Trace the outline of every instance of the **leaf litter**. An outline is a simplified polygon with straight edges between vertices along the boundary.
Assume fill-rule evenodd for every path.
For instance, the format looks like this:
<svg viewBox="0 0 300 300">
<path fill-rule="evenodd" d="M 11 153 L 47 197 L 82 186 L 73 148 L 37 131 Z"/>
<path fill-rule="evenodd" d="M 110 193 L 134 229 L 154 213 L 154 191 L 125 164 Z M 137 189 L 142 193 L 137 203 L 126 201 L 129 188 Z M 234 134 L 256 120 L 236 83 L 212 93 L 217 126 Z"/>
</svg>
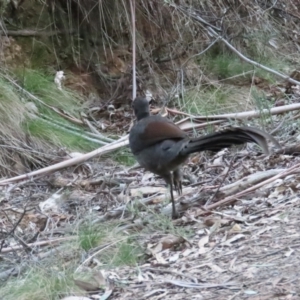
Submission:
<svg viewBox="0 0 300 300">
<path fill-rule="evenodd" d="M 300 273 L 300 235 L 299 231 L 300 217 L 299 192 L 300 180 L 299 171 L 300 157 L 278 152 L 267 157 L 256 153 L 255 146 L 248 145 L 241 150 L 225 150 L 213 155 L 206 153 L 191 157 L 184 167 L 184 183 L 183 196 L 177 198 L 177 205 L 183 216 L 176 220 L 170 220 L 171 207 L 168 203 L 168 191 L 161 179 L 140 169 L 124 167 L 109 160 L 95 160 L 89 164 L 89 172 L 79 168 L 60 171 L 48 177 L 35 180 L 33 186 L 30 182 L 2 187 L 0 204 L 1 244 L 1 257 L 3 261 L 0 271 L 0 279 L 4 281 L 10 277 L 26 272 L 26 268 L 16 268 L 21 260 L 28 265 L 34 259 L 41 263 L 50 258 L 55 265 L 55 254 L 65 251 L 64 244 L 77 238 L 73 227 L 85 222 L 88 215 L 95 226 L 116 221 L 117 230 L 124 238 L 109 238 L 102 243 L 94 246 L 78 261 L 78 253 L 66 253 L 65 264 L 74 264 L 74 282 L 83 291 L 88 299 L 298 299 L 300 295 L 299 283 Z M 132 237 L 133 235 L 143 250 L 143 258 L 133 265 L 105 266 L 100 256 L 121 241 Z M 247 193 L 243 191 L 276 176 L 276 178 Z M 217 204 L 226 197 L 232 197 L 232 201 L 222 207 Z M 84 273 L 93 275 L 86 280 Z M 285 175 L 278 176 L 287 170 L 292 170 Z M 169 220 L 164 226 L 162 220 Z"/>
</svg>

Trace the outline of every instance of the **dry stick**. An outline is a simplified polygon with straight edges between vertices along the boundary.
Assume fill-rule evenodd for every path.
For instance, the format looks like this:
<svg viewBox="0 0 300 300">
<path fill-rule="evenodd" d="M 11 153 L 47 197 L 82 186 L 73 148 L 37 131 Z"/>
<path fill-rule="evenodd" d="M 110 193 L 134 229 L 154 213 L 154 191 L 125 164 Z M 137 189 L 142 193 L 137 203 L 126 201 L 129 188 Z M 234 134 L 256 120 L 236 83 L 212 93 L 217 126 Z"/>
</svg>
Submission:
<svg viewBox="0 0 300 300">
<path fill-rule="evenodd" d="M 181 111 L 175 110 L 177 109 L 172 109 L 165 107 L 166 111 L 171 114 L 174 115 L 174 114 L 179 115 L 181 115 L 191 117 L 195 117 L 195 116 L 188 113 L 186 113 Z"/>
<path fill-rule="evenodd" d="M 300 172 L 300 163 L 299 163 L 294 166 L 270 178 L 251 187 L 234 195 L 227 197 L 224 199 L 216 203 L 210 205 L 206 207 L 206 211 L 209 210 L 215 209 L 215 208 L 230 204 L 230 203 L 234 201 L 239 197 L 244 196 L 249 193 L 265 185 L 274 181 L 275 180 L 287 175 L 289 175 L 296 172 Z"/>
<path fill-rule="evenodd" d="M 31 177 L 38 175 L 56 171 L 70 166 L 84 162 L 89 159 L 101 154 L 109 153 L 110 152 L 121 147 L 128 145 L 128 137 L 126 134 L 126 136 L 108 145 L 106 145 L 93 151 L 76 158 L 76 157 L 59 163 L 48 167 L 44 168 L 25 174 L 17 176 L 12 178 L 6 179 L 0 181 L 0 185 L 4 185 L 17 181 L 30 178 Z"/>
<path fill-rule="evenodd" d="M 209 46 L 202 51 L 187 58 L 185 62 L 183 62 L 182 67 L 190 60 L 198 56 L 201 56 L 202 55 L 210 49 L 219 39 L 219 37 L 217 37 Z"/>
<path fill-rule="evenodd" d="M 209 122 L 201 123 L 195 123 L 191 121 L 187 120 L 187 121 L 179 126 L 182 130 L 187 131 L 193 130 L 195 129 L 199 129 L 204 127 L 208 127 L 208 126 L 220 124 L 226 122 L 226 120 L 218 120 Z M 177 122 L 176 124 L 178 125 Z"/>
<path fill-rule="evenodd" d="M 22 220 L 25 216 L 28 211 L 25 207 L 18 221 L 14 224 L 12 229 L 8 232 L 2 232 L 3 235 L 4 233 L 7 237 L 9 236 L 13 236 L 18 239 L 22 246 L 27 250 L 31 250 L 25 242 L 23 242 L 23 240 L 17 237 L 14 233 L 16 229 L 21 222 Z M 0 253 L 2 252 L 1 250 L 4 244 L 5 240 L 6 239 L 3 239 L 0 245 Z M 4 210 L 4 214 L 9 221 L 10 221 L 10 219 L 7 215 L 5 211 Z"/>
<path fill-rule="evenodd" d="M 271 170 L 261 171 L 257 172 L 249 175 L 220 188 L 220 192 L 226 197 L 227 195 L 227 197 L 231 196 L 240 191 L 250 187 L 251 186 L 255 185 L 276 175 L 287 170 L 288 169 L 269 169 Z"/>
<path fill-rule="evenodd" d="M 286 80 L 291 83 L 296 85 L 300 85 L 300 82 L 291 78 L 287 75 L 281 73 L 263 65 L 258 63 L 257 62 L 250 59 L 245 56 L 240 52 L 225 39 L 221 36 L 214 30 L 212 25 L 208 23 L 197 14 L 196 12 L 190 13 L 185 9 L 174 5 L 173 6 L 182 12 L 195 20 L 200 23 L 203 27 L 207 29 L 209 33 L 215 37 L 220 39 L 223 43 L 235 53 L 242 59 L 247 62 L 253 65 L 271 73 Z"/>
<path fill-rule="evenodd" d="M 191 116 L 192 119 L 199 120 L 199 121 L 204 120 L 204 121 L 220 119 L 239 119 L 237 120 L 252 118 L 259 117 L 264 114 L 274 115 L 276 114 L 280 114 L 291 111 L 300 109 L 300 103 L 295 103 L 297 104 L 283 105 L 285 106 L 276 107 L 269 109 L 265 109 L 258 111 L 249 111 L 237 113 L 231 113 L 219 115 L 214 115 L 202 116 Z"/>
<path fill-rule="evenodd" d="M 228 175 L 230 170 L 231 170 L 232 166 L 233 166 L 234 160 L 236 156 L 234 155 L 231 159 L 228 169 L 217 189 L 211 198 L 205 203 L 205 207 L 207 207 L 214 199 L 218 193 L 224 182 Z"/>
<path fill-rule="evenodd" d="M 286 80 L 291 83 L 296 85 L 300 85 L 300 82 L 291 78 L 287 75 L 281 73 L 263 65 L 256 62 L 248 58 L 241 53 L 234 47 L 225 39 L 224 38 L 220 38 L 227 46 L 229 48 L 240 57 L 240 58 L 253 65 L 260 68 Z M 216 34 L 214 30 L 210 28 L 208 28 L 210 32 L 214 33 Z"/>
<path fill-rule="evenodd" d="M 133 75 L 132 81 L 133 79 L 132 88 L 132 99 L 133 101 L 136 97 L 136 35 L 135 16 L 135 0 L 130 0 L 131 17 L 132 23 L 132 73 L 133 71 L 132 77 Z"/>
</svg>

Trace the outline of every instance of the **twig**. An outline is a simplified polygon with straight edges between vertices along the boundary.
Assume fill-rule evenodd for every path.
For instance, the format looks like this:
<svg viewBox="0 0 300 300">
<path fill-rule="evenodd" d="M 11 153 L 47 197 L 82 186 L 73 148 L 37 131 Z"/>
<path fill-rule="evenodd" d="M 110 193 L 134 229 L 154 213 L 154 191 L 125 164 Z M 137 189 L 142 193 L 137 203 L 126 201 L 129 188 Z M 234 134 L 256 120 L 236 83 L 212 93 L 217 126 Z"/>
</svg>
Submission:
<svg viewBox="0 0 300 300">
<path fill-rule="evenodd" d="M 270 134 L 273 135 L 280 130 L 280 129 L 284 123 L 286 121 L 287 117 L 284 117 L 277 127 L 270 131 Z"/>
<path fill-rule="evenodd" d="M 191 56 L 183 62 L 182 67 L 190 60 L 198 56 L 202 55 L 206 52 L 218 41 L 219 41 L 219 37 L 217 37 L 211 44 L 202 51 Z"/>
<path fill-rule="evenodd" d="M 269 115 L 273 115 L 280 114 L 291 111 L 300 109 L 300 103 L 295 103 L 297 104 L 283 105 L 285 106 L 276 107 L 269 109 L 265 109 L 258 111 L 249 111 L 237 113 L 230 113 L 228 114 L 216 115 L 200 116 L 194 117 L 195 120 L 204 121 L 220 119 L 236 119 L 240 120 L 244 119 L 253 118 L 259 117 L 264 114 Z"/>
<path fill-rule="evenodd" d="M 193 282 L 197 284 L 198 283 L 198 279 L 193 276 L 180 272 L 173 270 L 167 269 L 163 269 L 147 267 L 145 269 L 141 269 L 144 271 L 157 272 L 164 274 L 165 273 L 182 277 L 185 277 L 192 280 Z"/>
<path fill-rule="evenodd" d="M 237 283 L 229 282 L 217 284 L 213 283 L 205 283 L 203 284 L 188 282 L 177 280 L 166 280 L 162 282 L 164 283 L 168 283 L 176 286 L 188 288 L 204 289 L 213 288 L 239 288 L 238 284 Z"/>
<path fill-rule="evenodd" d="M 18 221 L 14 224 L 12 229 L 8 232 L 5 234 L 8 236 L 12 236 L 17 239 L 24 248 L 26 248 L 27 251 L 32 249 L 21 239 L 17 237 L 14 233 L 16 229 L 19 225 L 23 219 L 27 212 L 26 208 L 25 208 L 22 213 Z M 0 253 L 2 252 L 2 248 L 4 244 L 5 239 L 2 240 L 0 247 Z M 4 210 L 4 213 L 9 221 L 10 221 L 12 225 L 13 223 L 8 216 Z"/>
<path fill-rule="evenodd" d="M 96 137 L 106 142 L 113 142 L 116 140 L 107 137 L 101 134 L 95 127 L 87 118 L 83 118 L 83 120 L 89 128 L 92 131 L 90 132 L 86 132 L 85 134 L 95 137 Z M 75 128 L 74 129 L 79 131 L 79 129 Z"/>
<path fill-rule="evenodd" d="M 175 124 L 179 125 L 180 128 L 185 131 L 189 131 L 191 130 L 198 129 L 214 125 L 220 124 L 226 122 L 226 120 L 217 120 L 209 122 L 204 122 L 198 123 L 191 121 L 191 120 L 189 117 L 188 119 L 184 119 L 184 121 L 182 121 L 182 120 Z"/>
<path fill-rule="evenodd" d="M 187 118 L 181 120 L 176 123 L 178 126 L 188 120 L 201 121 L 217 120 L 222 119 L 220 120 L 236 119 L 240 120 L 244 119 L 253 118 L 259 117 L 264 114 L 274 115 L 300 109 L 300 103 L 295 103 L 297 104 L 291 104 L 278 107 L 276 107 L 269 109 L 265 109 L 258 111 L 252 110 L 254 111 L 248 111 L 236 113 L 231 113 L 219 115 L 196 116 L 194 115 L 179 111 L 175 109 L 166 108 L 166 111 L 174 115 L 174 114 L 187 116 Z"/>
<path fill-rule="evenodd" d="M 271 177 L 275 176 L 282 172 L 286 171 L 286 169 L 270 169 L 272 170 L 261 171 L 247 176 L 230 184 L 227 185 L 220 188 L 221 193 L 225 195 L 225 196 L 229 196 L 242 190 L 244 190 L 252 186 L 270 178 Z"/>
<path fill-rule="evenodd" d="M 217 189 L 211 198 L 206 202 L 205 207 L 207 207 L 214 199 L 218 193 L 223 184 L 229 173 L 229 171 L 230 171 L 233 164 L 234 160 L 236 156 L 233 156 L 231 159 L 228 169 L 225 175 L 224 175 L 222 180 Z"/>
</svg>

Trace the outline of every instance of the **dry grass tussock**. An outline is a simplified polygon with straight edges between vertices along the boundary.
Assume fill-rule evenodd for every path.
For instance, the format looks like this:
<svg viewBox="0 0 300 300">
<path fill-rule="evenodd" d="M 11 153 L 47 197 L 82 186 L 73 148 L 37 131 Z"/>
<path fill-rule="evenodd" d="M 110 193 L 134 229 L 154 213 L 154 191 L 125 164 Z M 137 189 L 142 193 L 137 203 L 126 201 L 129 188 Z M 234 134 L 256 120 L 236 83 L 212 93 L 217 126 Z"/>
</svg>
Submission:
<svg viewBox="0 0 300 300">
<path fill-rule="evenodd" d="M 59 112 L 59 109 L 67 109 L 69 114 L 74 114 L 75 108 L 79 103 L 77 96 L 67 90 L 63 92 L 59 91 L 51 80 L 46 79 L 37 72 L 29 70 L 23 83 L 26 89 L 24 89 L 6 73 L 2 70 L 0 81 L 1 90 L 0 97 L 1 101 L 0 106 L 0 128 L 1 150 L 0 158 L 1 162 L 0 172 L 3 177 L 26 173 L 34 169 L 50 164 L 60 156 L 66 154 L 63 149 L 58 153 L 59 147 L 66 146 L 68 143 L 62 143 L 63 138 L 66 142 L 65 136 L 59 135 L 62 125 L 59 121 L 59 115 L 53 111 Z M 40 95 L 41 99 L 37 98 L 34 94 Z M 60 122 L 64 122 L 61 117 Z"/>
<path fill-rule="evenodd" d="M 14 90 L 12 86 L 8 84 L 2 79 L 0 79 L 0 87 L 1 91 L 0 96 L 0 129 L 1 151 L 0 159 L 1 161 L 1 175 L 14 175 L 18 172 L 13 172 L 13 169 L 17 170 L 20 159 L 20 155 L 23 157 L 30 154 L 30 147 L 24 147 L 26 138 L 23 128 L 23 122 L 25 121 L 28 112 L 18 93 Z"/>
</svg>

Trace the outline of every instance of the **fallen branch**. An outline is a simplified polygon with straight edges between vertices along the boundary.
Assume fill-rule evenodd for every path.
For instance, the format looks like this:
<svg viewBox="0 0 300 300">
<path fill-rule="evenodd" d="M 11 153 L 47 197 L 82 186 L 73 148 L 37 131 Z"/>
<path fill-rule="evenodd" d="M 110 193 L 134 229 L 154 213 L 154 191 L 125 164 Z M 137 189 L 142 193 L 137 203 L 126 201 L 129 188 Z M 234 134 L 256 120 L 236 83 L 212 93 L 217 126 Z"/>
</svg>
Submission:
<svg viewBox="0 0 300 300">
<path fill-rule="evenodd" d="M 300 172 L 300 163 L 299 163 L 294 166 L 290 168 L 285 170 L 274 176 L 247 189 L 234 195 L 227 197 L 224 199 L 216 203 L 210 205 L 206 207 L 206 210 L 212 210 L 218 207 L 222 207 L 222 206 L 230 204 L 235 201 L 236 201 L 236 199 L 246 195 L 261 187 L 274 181 L 285 176 L 298 172 Z"/>
<path fill-rule="evenodd" d="M 219 197 L 221 193 L 221 195 L 227 199 L 234 196 L 233 201 L 235 201 L 238 196 L 232 194 L 235 193 L 239 190 L 245 191 L 253 186 L 253 184 L 257 184 L 255 186 L 262 182 L 266 182 L 270 177 L 272 178 L 282 173 L 287 171 L 287 169 L 273 169 L 271 170 L 263 171 L 252 174 L 233 183 L 222 187 L 219 192 Z M 196 205 L 199 206 L 199 202 L 204 205 L 206 203 L 208 195 L 207 194 L 207 187 L 205 187 L 202 192 L 191 199 L 189 199 L 186 201 L 177 201 L 176 208 L 179 212 L 186 211 L 187 209 Z M 171 216 L 172 209 L 170 204 L 161 210 L 163 214 Z M 224 200 L 217 202 L 210 205 L 205 206 L 205 210 L 211 210 L 211 207 L 218 204 Z M 189 194 L 186 192 L 189 187 L 183 189 L 183 194 Z M 196 191 L 195 188 L 192 190 L 195 195 Z"/>
<path fill-rule="evenodd" d="M 224 193 L 224 196 L 228 196 L 238 192 L 239 191 L 244 190 L 267 179 L 280 173 L 286 171 L 286 169 L 273 169 L 271 170 L 263 171 L 252 174 L 246 177 L 220 188 L 220 192 Z"/>
<path fill-rule="evenodd" d="M 231 113 L 219 115 L 198 116 L 190 115 L 189 114 L 189 118 L 182 120 L 177 123 L 179 125 L 184 122 L 188 120 L 198 122 L 202 121 L 219 120 L 235 119 L 240 120 L 244 119 L 261 117 L 263 115 L 275 115 L 284 113 L 296 110 L 300 110 L 300 103 L 295 103 L 297 104 L 283 105 L 285 106 L 276 107 L 269 109 L 265 109 L 258 111 L 250 111 L 235 113 Z M 174 109 L 172 112 L 175 113 Z"/>
<path fill-rule="evenodd" d="M 126 136 L 108 145 L 106 145 L 93 151 L 83 155 L 82 156 L 73 158 L 48 167 L 44 168 L 25 174 L 20 175 L 12 178 L 6 179 L 0 181 L 0 185 L 4 185 L 21 180 L 26 179 L 28 179 L 38 175 L 51 173 L 56 171 L 73 165 L 82 163 L 91 158 L 96 157 L 94 156 L 105 154 L 124 146 L 128 145 L 128 136 Z"/>
</svg>

